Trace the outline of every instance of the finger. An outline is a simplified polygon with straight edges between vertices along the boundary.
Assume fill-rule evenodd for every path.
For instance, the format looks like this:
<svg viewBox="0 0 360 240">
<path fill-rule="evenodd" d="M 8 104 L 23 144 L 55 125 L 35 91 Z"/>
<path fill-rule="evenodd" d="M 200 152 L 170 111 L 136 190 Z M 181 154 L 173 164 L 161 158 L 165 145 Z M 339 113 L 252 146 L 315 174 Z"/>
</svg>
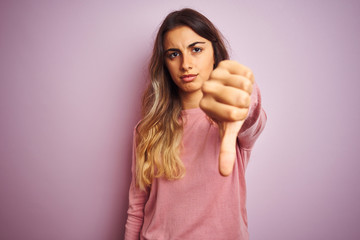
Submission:
<svg viewBox="0 0 360 240">
<path fill-rule="evenodd" d="M 253 71 L 249 71 L 249 73 L 248 71 L 246 75 L 247 79 L 249 79 L 250 80 L 253 85 L 255 81 L 255 80 L 254 76 L 252 72 Z"/>
<path fill-rule="evenodd" d="M 246 66 L 239 63 L 235 61 L 231 60 L 225 60 L 220 62 L 217 68 L 218 69 L 222 68 L 227 70 L 230 74 L 234 74 L 241 75 L 247 77 L 253 84 L 254 82 L 254 76 L 251 69 Z"/>
<path fill-rule="evenodd" d="M 223 60 L 225 61 L 221 61 L 218 66 L 220 68 L 224 68 L 226 69 L 232 74 L 246 75 L 247 72 L 251 71 L 250 68 L 249 68 L 244 65 L 243 65 L 236 61 L 232 60 Z"/>
<path fill-rule="evenodd" d="M 214 71 L 214 74 L 211 75 L 208 81 L 203 84 L 205 84 L 209 82 L 220 82 L 224 85 L 229 86 L 236 88 L 241 89 L 251 94 L 253 90 L 253 84 L 249 79 L 245 77 L 240 75 L 230 74 L 224 74 L 220 73 L 220 74 Z"/>
<path fill-rule="evenodd" d="M 246 91 L 239 89 L 233 87 L 225 86 L 215 81 L 209 81 L 205 83 L 204 82 L 202 89 L 203 93 L 209 95 L 215 99 L 218 102 L 229 105 L 241 108 L 246 108 L 250 106 L 250 100 L 251 100 L 250 96 Z"/>
<path fill-rule="evenodd" d="M 221 68 L 219 67 L 212 71 L 212 72 L 209 78 L 210 79 L 226 79 L 230 77 L 231 75 L 229 71 L 225 68 Z"/>
<path fill-rule="evenodd" d="M 246 77 L 240 75 L 232 74 L 231 73 L 230 77 L 223 82 L 225 85 L 235 87 L 243 90 L 251 94 L 253 90 L 253 82 L 249 79 Z"/>
<path fill-rule="evenodd" d="M 238 133 L 243 125 L 244 121 L 239 121 L 235 122 L 227 123 L 227 125 L 225 129 L 224 136 L 223 136 L 220 148 L 219 161 L 219 169 L 220 173 L 224 176 L 226 176 L 230 175 L 233 170 L 236 157 L 236 141 Z"/>
<path fill-rule="evenodd" d="M 200 104 L 200 108 L 208 115 L 212 118 L 217 120 L 220 121 L 224 121 L 228 122 L 244 120 L 247 116 L 248 112 L 248 108 L 240 108 L 225 104 L 218 102 L 213 98 L 211 97 L 206 96 L 201 99 Z"/>
</svg>

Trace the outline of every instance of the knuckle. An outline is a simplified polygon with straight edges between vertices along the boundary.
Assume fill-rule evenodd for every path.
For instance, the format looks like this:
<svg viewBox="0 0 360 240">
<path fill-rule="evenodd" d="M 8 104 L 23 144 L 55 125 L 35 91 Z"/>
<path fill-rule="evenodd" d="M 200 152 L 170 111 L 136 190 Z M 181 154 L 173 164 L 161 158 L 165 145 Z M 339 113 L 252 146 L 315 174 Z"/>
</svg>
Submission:
<svg viewBox="0 0 360 240">
<path fill-rule="evenodd" d="M 241 94 L 236 95 L 235 102 L 237 103 L 235 103 L 237 107 L 248 107 L 250 104 L 250 95 L 245 93 Z"/>
<path fill-rule="evenodd" d="M 245 97 L 241 95 L 237 95 L 236 100 L 236 105 L 237 107 L 241 107 L 245 106 L 246 102 L 246 97 Z"/>
<path fill-rule="evenodd" d="M 209 77 L 209 80 L 207 81 L 211 81 L 215 79 L 216 79 L 217 74 L 218 70 L 217 67 L 216 69 L 212 71 Z"/>
<path fill-rule="evenodd" d="M 240 84 L 239 82 L 239 87 L 243 90 L 250 94 L 251 94 L 253 87 L 251 81 L 243 79 L 239 80 Z"/>
<path fill-rule="evenodd" d="M 210 76 L 210 80 L 214 81 L 223 82 L 231 76 L 230 72 L 227 69 L 223 68 L 218 68 L 214 70 L 213 71 Z"/>
<path fill-rule="evenodd" d="M 251 102 L 251 97 L 250 96 L 246 96 L 246 103 L 245 101 L 246 105 L 245 103 L 246 107 L 249 107 Z"/>
<path fill-rule="evenodd" d="M 251 94 L 253 91 L 253 84 L 249 83 L 247 89 L 248 89 L 248 93 Z"/>
<path fill-rule="evenodd" d="M 222 68 L 225 66 L 223 65 L 227 65 L 225 64 L 230 60 L 223 60 L 219 62 L 218 67 Z"/>
<path fill-rule="evenodd" d="M 252 70 L 249 70 L 246 75 L 246 76 L 253 84 L 254 80 L 254 75 Z"/>
<path fill-rule="evenodd" d="M 237 115 L 239 115 L 239 111 L 236 109 L 229 109 L 227 113 L 228 117 L 229 120 L 232 121 L 237 121 L 239 116 Z"/>
<path fill-rule="evenodd" d="M 235 100 L 236 102 L 236 106 L 237 106 L 239 107 L 243 105 L 243 97 L 241 95 L 237 95 Z"/>
<path fill-rule="evenodd" d="M 248 108 L 239 108 L 237 109 L 229 109 L 226 114 L 229 121 L 240 121 L 246 119 L 246 118 L 248 114 Z"/>
<path fill-rule="evenodd" d="M 225 69 L 219 68 L 215 68 L 217 69 L 213 70 L 210 76 L 210 79 L 217 79 L 221 78 L 222 74 L 223 76 L 224 70 Z"/>
<path fill-rule="evenodd" d="M 212 83 L 208 81 L 209 82 L 204 82 L 201 88 L 202 92 L 206 94 L 212 93 L 214 91 L 214 87 Z"/>
<path fill-rule="evenodd" d="M 234 64 L 234 61 L 230 60 L 224 60 L 219 63 L 217 68 L 227 70 Z"/>
<path fill-rule="evenodd" d="M 202 86 L 201 87 L 202 92 L 207 93 L 208 91 L 208 87 L 209 89 L 208 84 L 209 86 L 208 82 L 204 82 Z"/>
<path fill-rule="evenodd" d="M 241 108 L 241 112 L 240 116 L 241 120 L 247 119 L 245 118 L 249 115 L 248 114 L 249 109 L 247 108 L 243 108 L 242 110 Z"/>
</svg>

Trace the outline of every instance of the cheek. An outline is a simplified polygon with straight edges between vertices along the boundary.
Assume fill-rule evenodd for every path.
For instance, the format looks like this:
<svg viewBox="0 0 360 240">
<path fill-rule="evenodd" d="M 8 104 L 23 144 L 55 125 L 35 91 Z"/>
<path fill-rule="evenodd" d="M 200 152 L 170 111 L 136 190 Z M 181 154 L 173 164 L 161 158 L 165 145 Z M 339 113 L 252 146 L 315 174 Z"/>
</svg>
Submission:
<svg viewBox="0 0 360 240">
<path fill-rule="evenodd" d="M 171 75 L 175 72 L 175 63 L 173 62 L 166 62 L 166 64 L 165 64 L 168 70 Z"/>
<path fill-rule="evenodd" d="M 203 61 L 203 68 L 208 69 L 212 69 L 213 71 L 214 67 L 214 63 L 215 63 L 214 59 L 214 55 L 212 51 L 211 52 L 207 52 L 206 56 L 204 56 Z"/>
<path fill-rule="evenodd" d="M 176 76 L 178 75 L 175 69 L 175 68 L 174 64 L 170 63 L 165 63 L 166 68 L 168 72 L 170 75 L 172 81 L 175 82 L 176 86 L 177 85 L 176 80 L 177 80 Z"/>
<path fill-rule="evenodd" d="M 212 57 L 210 59 L 209 57 L 205 63 L 204 68 L 204 70 L 205 68 L 207 72 L 210 76 L 211 73 L 214 69 L 214 61 Z"/>
</svg>

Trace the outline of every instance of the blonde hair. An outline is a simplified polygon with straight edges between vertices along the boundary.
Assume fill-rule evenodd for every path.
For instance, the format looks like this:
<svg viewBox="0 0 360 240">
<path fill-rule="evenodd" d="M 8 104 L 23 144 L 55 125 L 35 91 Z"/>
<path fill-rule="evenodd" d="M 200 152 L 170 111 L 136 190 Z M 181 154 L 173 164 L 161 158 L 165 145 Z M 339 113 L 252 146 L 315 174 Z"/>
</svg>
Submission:
<svg viewBox="0 0 360 240">
<path fill-rule="evenodd" d="M 188 8 L 170 13 L 165 19 L 160 27 L 155 40 L 153 51 L 149 67 L 150 78 L 150 82 L 144 93 L 142 101 L 142 119 L 139 123 L 136 129 L 136 181 L 137 185 L 140 189 L 144 190 L 151 185 L 154 178 L 164 177 L 169 180 L 181 179 L 185 173 L 185 168 L 180 158 L 181 142 L 182 137 L 183 125 L 181 114 L 182 107 L 177 87 L 172 80 L 164 62 L 164 55 L 163 42 L 166 32 L 178 26 L 188 26 L 199 35 L 211 41 L 214 52 L 215 68 L 221 60 L 229 59 L 225 45 L 220 34 L 213 24 L 204 16 L 198 12 Z"/>
</svg>

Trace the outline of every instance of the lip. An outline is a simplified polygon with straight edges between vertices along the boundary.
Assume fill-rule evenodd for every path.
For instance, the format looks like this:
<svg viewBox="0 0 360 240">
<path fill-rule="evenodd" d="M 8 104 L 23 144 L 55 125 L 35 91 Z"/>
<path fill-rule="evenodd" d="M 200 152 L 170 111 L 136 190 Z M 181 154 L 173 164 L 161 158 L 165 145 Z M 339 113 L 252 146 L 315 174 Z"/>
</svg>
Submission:
<svg viewBox="0 0 360 240">
<path fill-rule="evenodd" d="M 185 75 L 182 75 L 180 78 L 185 82 L 190 82 L 194 80 L 197 76 L 199 74 L 189 74 Z"/>
</svg>

